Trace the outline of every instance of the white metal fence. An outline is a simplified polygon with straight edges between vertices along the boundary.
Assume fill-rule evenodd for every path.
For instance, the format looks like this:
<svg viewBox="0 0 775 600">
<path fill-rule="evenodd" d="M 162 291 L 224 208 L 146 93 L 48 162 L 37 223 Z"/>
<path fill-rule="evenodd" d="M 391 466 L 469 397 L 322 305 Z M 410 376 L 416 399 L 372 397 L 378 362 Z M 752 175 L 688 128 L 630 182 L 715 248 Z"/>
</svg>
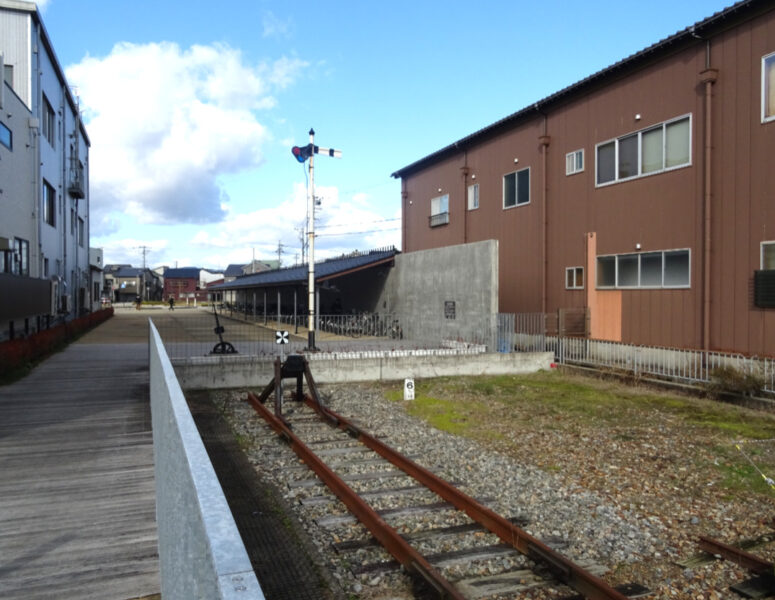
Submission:
<svg viewBox="0 0 775 600">
<path fill-rule="evenodd" d="M 775 394 L 775 358 L 748 357 L 738 354 L 698 350 L 636 345 L 595 339 L 545 335 L 543 327 L 544 315 L 537 313 L 515 315 L 515 349 L 519 351 L 552 351 L 558 363 L 603 368 L 609 368 L 631 372 L 638 377 L 646 375 L 688 383 L 710 383 L 713 371 L 720 367 L 732 367 L 740 372 L 761 377 L 764 382 L 763 391 Z"/>
</svg>

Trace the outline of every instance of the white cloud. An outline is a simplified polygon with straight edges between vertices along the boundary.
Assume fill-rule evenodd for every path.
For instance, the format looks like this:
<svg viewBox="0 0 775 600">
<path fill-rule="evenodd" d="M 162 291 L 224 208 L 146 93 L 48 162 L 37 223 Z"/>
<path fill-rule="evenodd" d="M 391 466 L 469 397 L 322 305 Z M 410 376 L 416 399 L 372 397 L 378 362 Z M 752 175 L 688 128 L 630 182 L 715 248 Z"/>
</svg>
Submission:
<svg viewBox="0 0 775 600">
<path fill-rule="evenodd" d="M 146 266 L 153 268 L 161 263 L 162 257 L 168 246 L 168 240 L 153 240 L 127 238 L 100 243 L 100 240 L 95 240 L 93 246 L 103 248 L 106 264 L 128 264 L 141 266 L 143 261 L 143 246 L 146 250 Z"/>
<path fill-rule="evenodd" d="M 289 37 L 292 27 L 292 23 L 291 19 L 282 20 L 270 11 L 266 11 L 262 19 L 263 37 L 268 38 L 272 37 L 277 38 L 285 38 Z"/>
<path fill-rule="evenodd" d="M 216 226 L 198 231 L 190 241 L 190 246 L 198 248 L 197 254 L 207 254 L 209 265 L 224 266 L 230 263 L 245 263 L 250 261 L 254 249 L 256 258 L 276 260 L 278 241 L 286 247 L 283 265 L 293 264 L 296 256 L 301 257 L 300 231 L 306 224 L 306 189 L 304 184 L 296 183 L 289 197 L 278 206 L 240 214 L 229 213 L 223 221 Z M 316 211 L 316 227 L 315 256 L 316 260 L 337 256 L 355 249 L 366 250 L 400 244 L 400 228 L 399 213 L 388 219 L 370 207 L 367 194 L 356 194 L 351 198 L 342 200 L 336 187 L 318 186 L 315 191 L 322 200 Z"/>
<path fill-rule="evenodd" d="M 99 58 L 89 57 L 67 69 L 68 81 L 78 88 L 91 143 L 90 189 L 92 209 L 101 216 L 96 225 L 109 221 L 109 212 L 123 212 L 143 223 L 194 223 L 217 222 L 224 218 L 228 198 L 218 184 L 217 176 L 259 167 L 263 159 L 261 149 L 272 136 L 256 116 L 256 111 L 273 107 L 276 102 L 273 93 L 292 84 L 307 64 L 302 60 L 284 57 L 274 62 L 248 65 L 239 50 L 220 44 L 182 49 L 175 43 L 164 42 L 141 45 L 118 43 L 107 57 Z"/>
</svg>

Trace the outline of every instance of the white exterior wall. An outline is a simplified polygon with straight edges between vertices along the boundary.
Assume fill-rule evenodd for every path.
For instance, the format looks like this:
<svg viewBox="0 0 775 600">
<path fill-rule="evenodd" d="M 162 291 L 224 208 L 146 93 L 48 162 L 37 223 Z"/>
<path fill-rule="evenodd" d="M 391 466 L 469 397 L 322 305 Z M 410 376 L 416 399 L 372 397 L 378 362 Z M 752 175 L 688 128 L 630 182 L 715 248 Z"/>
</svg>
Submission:
<svg viewBox="0 0 775 600">
<path fill-rule="evenodd" d="M 5 87 L 5 105 L 14 105 L 10 118 L 3 123 L 12 128 L 15 140 L 12 160 L 0 163 L 0 189 L 10 190 L 0 197 L 0 224 L 20 230 L 22 221 L 28 218 L 34 222 L 23 234 L 14 234 L 30 241 L 29 270 L 30 277 L 56 280 L 55 304 L 51 309 L 52 317 L 70 319 L 92 310 L 89 256 L 89 199 L 88 195 L 89 143 L 81 125 L 77 109 L 34 3 L 15 0 L 0 0 L 0 51 L 6 64 L 14 67 L 13 86 L 15 94 Z M 84 198 L 75 198 L 69 194 L 71 156 L 76 150 L 84 172 L 83 186 Z M 43 222 L 43 180 L 54 188 L 56 199 L 53 226 Z M 51 142 L 43 136 L 43 94 L 54 111 L 54 134 Z M 5 337 L 4 324 L 0 314 L 0 341 Z M 67 296 L 66 311 L 59 310 L 62 296 Z M 83 235 L 79 238 L 79 219 L 83 220 Z M 11 194 L 21 199 L 10 202 L 6 201 Z M 43 267 L 48 259 L 48 278 Z M 13 177 L 7 173 L 13 162 Z M 23 119 L 21 115 L 23 106 L 27 110 Z"/>
<path fill-rule="evenodd" d="M 32 18 L 30 13 L 15 11 L 0 10 L 0 38 L 4 59 L 6 64 L 14 65 L 13 89 L 30 111 L 32 108 L 32 92 L 31 65 L 32 46 L 30 42 L 32 29 Z M 20 2 L 4 2 L 0 9 L 6 4 L 19 5 L 30 5 L 30 3 Z"/>
<path fill-rule="evenodd" d="M 2 84 L 4 88 L 3 105 L 0 115 L 0 122 L 12 131 L 12 150 L 0 144 L 0 238 L 21 238 L 30 242 L 30 252 L 32 256 L 32 247 L 37 244 L 37 222 L 34 214 L 36 205 L 35 198 L 35 186 L 31 175 L 36 157 L 28 144 L 30 139 L 29 121 L 31 114 L 20 98 L 16 96 L 9 86 Z M 37 268 L 30 255 L 30 276 L 38 276 Z M 29 174 L 29 176 L 20 176 L 20 174 Z"/>
</svg>

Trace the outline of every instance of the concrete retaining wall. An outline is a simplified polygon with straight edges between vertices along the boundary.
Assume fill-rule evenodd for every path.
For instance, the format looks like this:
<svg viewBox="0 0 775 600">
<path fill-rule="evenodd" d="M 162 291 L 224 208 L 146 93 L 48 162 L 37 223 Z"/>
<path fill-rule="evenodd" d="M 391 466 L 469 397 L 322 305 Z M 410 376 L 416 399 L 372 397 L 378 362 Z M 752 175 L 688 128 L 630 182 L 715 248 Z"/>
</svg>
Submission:
<svg viewBox="0 0 775 600">
<path fill-rule="evenodd" d="M 256 578 L 235 523 L 157 331 L 150 322 L 150 388 L 153 432 L 161 586 L 162 597 L 166 600 L 201 598 L 231 600 L 264 600 L 264 595 Z"/>
<path fill-rule="evenodd" d="M 401 315 L 405 338 L 420 340 L 455 339 L 480 340 L 494 352 L 494 317 L 498 312 L 498 240 L 487 240 L 474 243 L 464 244 L 396 255 L 394 268 L 390 271 L 374 311 Z"/>
<path fill-rule="evenodd" d="M 312 373 L 317 383 L 339 383 L 346 382 L 414 379 L 448 376 L 522 374 L 550 368 L 553 358 L 552 352 L 520 353 L 455 354 L 453 350 L 446 354 L 421 350 L 417 351 L 317 354 L 308 356 Z M 244 387 L 265 387 L 273 377 L 273 358 L 250 356 L 208 356 L 175 360 L 175 370 L 181 385 L 187 389 L 210 389 Z"/>
</svg>

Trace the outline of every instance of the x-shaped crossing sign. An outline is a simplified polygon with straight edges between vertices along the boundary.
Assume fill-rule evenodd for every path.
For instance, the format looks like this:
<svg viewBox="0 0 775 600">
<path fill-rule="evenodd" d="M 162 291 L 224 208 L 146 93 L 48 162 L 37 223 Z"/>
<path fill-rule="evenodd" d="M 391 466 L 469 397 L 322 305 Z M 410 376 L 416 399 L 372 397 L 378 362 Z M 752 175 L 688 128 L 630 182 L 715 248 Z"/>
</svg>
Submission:
<svg viewBox="0 0 775 600">
<path fill-rule="evenodd" d="M 286 329 L 286 331 L 276 331 L 276 344 L 288 344 L 289 342 L 289 333 Z"/>
</svg>

